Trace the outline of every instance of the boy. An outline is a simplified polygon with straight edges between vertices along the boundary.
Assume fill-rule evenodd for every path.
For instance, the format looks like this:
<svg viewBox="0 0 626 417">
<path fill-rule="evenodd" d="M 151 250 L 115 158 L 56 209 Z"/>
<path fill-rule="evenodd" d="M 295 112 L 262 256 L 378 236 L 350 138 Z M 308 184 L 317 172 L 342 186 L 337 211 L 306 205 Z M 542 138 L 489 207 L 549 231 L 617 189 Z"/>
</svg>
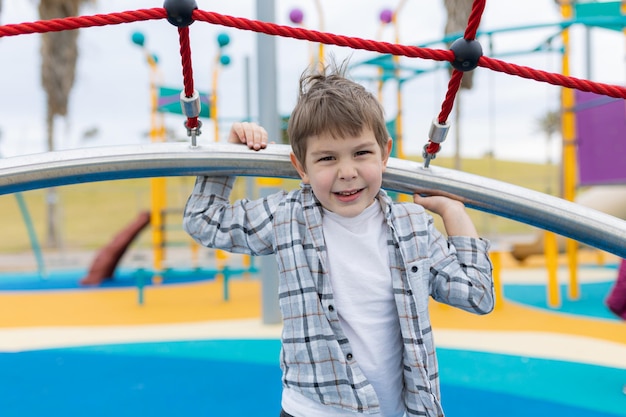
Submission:
<svg viewBox="0 0 626 417">
<path fill-rule="evenodd" d="M 281 416 L 305 417 L 352 416 L 367 414 L 389 417 L 414 416 L 442 416 L 436 355 L 428 311 L 429 297 L 474 313 L 485 314 L 494 309 L 493 288 L 487 242 L 480 239 L 462 203 L 442 196 L 414 197 L 415 203 L 394 203 L 380 187 L 392 144 L 385 127 L 383 109 L 372 94 L 360 85 L 345 78 L 341 69 L 302 76 L 298 102 L 289 120 L 288 134 L 292 148 L 291 161 L 303 181 L 300 190 L 282 192 L 254 201 L 242 200 L 230 205 L 228 199 L 234 177 L 199 177 L 185 209 L 184 228 L 196 241 L 205 246 L 254 255 L 276 254 L 279 271 L 279 300 L 283 321 L 281 362 L 283 390 Z M 258 125 L 237 122 L 231 129 L 229 140 L 259 151 L 267 146 L 267 133 Z M 435 228 L 424 207 L 442 217 L 448 236 L 447 240 Z"/>
</svg>

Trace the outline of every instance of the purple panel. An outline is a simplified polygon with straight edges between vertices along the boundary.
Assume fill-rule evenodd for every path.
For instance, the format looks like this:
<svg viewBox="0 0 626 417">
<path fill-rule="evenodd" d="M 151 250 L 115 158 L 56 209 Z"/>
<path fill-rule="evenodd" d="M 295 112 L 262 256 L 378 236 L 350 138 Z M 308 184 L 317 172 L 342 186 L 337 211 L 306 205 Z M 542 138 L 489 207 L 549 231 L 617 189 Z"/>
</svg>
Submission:
<svg viewBox="0 0 626 417">
<path fill-rule="evenodd" d="M 579 185 L 590 185 L 626 183 L 626 101 L 577 90 L 575 95 L 576 101 L 576 131 L 578 143 L 579 179 Z"/>
</svg>

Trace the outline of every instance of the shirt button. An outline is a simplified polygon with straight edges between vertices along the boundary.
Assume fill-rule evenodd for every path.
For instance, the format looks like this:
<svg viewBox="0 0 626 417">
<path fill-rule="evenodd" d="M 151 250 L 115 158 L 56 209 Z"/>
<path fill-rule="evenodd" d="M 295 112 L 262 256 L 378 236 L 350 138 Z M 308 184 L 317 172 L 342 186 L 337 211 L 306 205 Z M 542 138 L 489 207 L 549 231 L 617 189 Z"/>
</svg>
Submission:
<svg viewBox="0 0 626 417">
<path fill-rule="evenodd" d="M 407 293 L 407 295 L 411 296 L 412 294 L 412 290 L 408 289 L 406 293 Z"/>
<path fill-rule="evenodd" d="M 412 266 L 411 268 L 411 272 L 416 273 L 418 271 L 418 267 L 416 266 Z"/>
<path fill-rule="evenodd" d="M 328 308 L 329 311 L 332 312 L 334 311 L 334 307 L 333 305 L 329 305 Z"/>
<path fill-rule="evenodd" d="M 346 357 L 348 360 L 352 360 L 353 356 L 352 353 L 348 353 L 346 356 Z"/>
</svg>

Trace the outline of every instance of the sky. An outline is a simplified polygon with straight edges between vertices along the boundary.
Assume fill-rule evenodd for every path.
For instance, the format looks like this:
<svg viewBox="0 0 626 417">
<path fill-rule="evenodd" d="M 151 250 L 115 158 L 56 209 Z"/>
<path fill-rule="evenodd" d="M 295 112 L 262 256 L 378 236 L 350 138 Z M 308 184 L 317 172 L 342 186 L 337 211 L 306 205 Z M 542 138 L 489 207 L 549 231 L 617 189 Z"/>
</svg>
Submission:
<svg viewBox="0 0 626 417">
<path fill-rule="evenodd" d="M 145 52 L 156 55 L 159 61 L 159 80 L 163 85 L 182 90 L 183 81 L 177 29 L 164 20 L 81 29 L 79 36 L 79 59 L 67 117 L 57 119 L 55 149 L 146 143 L 150 122 L 150 71 L 145 59 Z M 559 106 L 560 87 L 477 68 L 474 72 L 474 88 L 459 95 L 460 122 L 450 119 L 452 127 L 440 155 L 454 156 L 457 133 L 460 143 L 459 152 L 462 157 L 481 157 L 491 152 L 499 159 L 541 162 L 560 159 L 560 140 L 548 141 L 538 127 L 538 119 Z M 46 151 L 45 97 L 40 80 L 40 34 L 0 38 L 0 154 L 5 157 Z M 210 91 L 215 60 L 218 53 L 217 35 L 225 32 L 232 40 L 222 51 L 231 58 L 231 64 L 219 71 L 219 137 L 223 141 L 232 120 L 244 120 L 250 107 L 252 120 L 257 116 L 256 59 L 256 33 L 197 22 L 189 26 L 195 87 L 202 92 Z M 399 0 L 321 0 L 321 20 L 313 0 L 275 0 L 276 23 L 295 26 L 289 19 L 289 12 L 297 7 L 304 12 L 304 27 L 342 35 L 393 42 L 395 37 L 393 27 L 380 25 L 380 11 L 397 7 Z M 419 155 L 426 141 L 431 122 L 437 116 L 446 93 L 449 74 L 440 65 L 428 60 L 401 58 L 401 64 L 427 72 L 404 83 L 402 91 L 404 153 Z M 575 26 L 571 32 L 571 75 L 606 83 L 624 85 L 626 77 L 625 41 L 623 34 L 595 28 L 591 34 L 591 49 L 585 48 L 585 29 Z M 480 40 L 486 55 L 506 61 L 552 72 L 561 72 L 561 55 L 557 53 L 527 53 L 558 32 L 556 26 L 532 30 L 508 30 Z M 481 31 L 516 28 L 560 22 L 560 12 L 553 0 L 528 0 L 521 2 L 494 0 L 488 2 L 481 21 Z M 420 45 L 441 40 L 446 19 L 443 0 L 407 0 L 398 18 L 399 42 L 408 45 Z M 276 38 L 279 113 L 287 116 L 295 104 L 299 77 L 310 61 L 311 45 L 299 40 Z M 376 53 L 328 45 L 324 51 L 338 60 L 348 59 L 354 67 L 350 75 L 375 93 L 377 85 L 367 79 L 376 74 L 370 67 L 355 65 L 374 57 Z M 237 17 L 256 19 L 256 2 L 249 0 L 216 1 L 197 0 L 199 9 Z M 164 3 L 142 0 L 101 0 L 82 8 L 81 15 L 103 14 L 148 8 L 161 7 Z M 38 21 L 36 1 L 4 0 L 0 18 L 2 24 Z M 381 97 L 389 120 L 397 113 L 396 84 L 388 81 Z M 180 137 L 186 136 L 183 116 L 165 115 L 165 125 Z M 214 141 L 214 131 L 210 121 L 205 121 L 200 143 Z M 134 32 L 145 34 L 145 51 L 130 41 Z M 250 69 L 250 93 L 246 92 L 246 61 Z M 85 133 L 95 129 L 99 132 L 94 137 Z M 429 47 L 446 48 L 436 43 Z"/>
</svg>

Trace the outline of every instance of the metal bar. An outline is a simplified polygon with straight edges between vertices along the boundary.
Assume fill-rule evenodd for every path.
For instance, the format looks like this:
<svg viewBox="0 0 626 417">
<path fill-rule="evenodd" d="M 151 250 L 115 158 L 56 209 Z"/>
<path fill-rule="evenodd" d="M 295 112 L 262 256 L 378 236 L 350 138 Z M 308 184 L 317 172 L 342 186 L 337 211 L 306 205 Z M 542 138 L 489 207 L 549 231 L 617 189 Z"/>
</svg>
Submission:
<svg viewBox="0 0 626 417">
<path fill-rule="evenodd" d="M 155 144 L 92 148 L 59 151 L 0 159 L 0 195 L 39 188 L 106 180 L 162 176 L 217 175 L 235 175 L 290 178 L 297 178 L 297 174 L 289 159 L 290 146 L 270 144 L 264 151 L 256 152 L 239 145 L 223 144 L 202 145 L 193 148 L 184 143 L 153 143 Z M 469 207 L 551 231 L 616 255 L 626 258 L 626 221 L 590 208 L 507 183 L 467 173 L 438 167 L 424 168 L 419 162 L 390 158 L 382 185 L 389 190 L 405 193 L 415 192 L 456 196 Z"/>
</svg>

